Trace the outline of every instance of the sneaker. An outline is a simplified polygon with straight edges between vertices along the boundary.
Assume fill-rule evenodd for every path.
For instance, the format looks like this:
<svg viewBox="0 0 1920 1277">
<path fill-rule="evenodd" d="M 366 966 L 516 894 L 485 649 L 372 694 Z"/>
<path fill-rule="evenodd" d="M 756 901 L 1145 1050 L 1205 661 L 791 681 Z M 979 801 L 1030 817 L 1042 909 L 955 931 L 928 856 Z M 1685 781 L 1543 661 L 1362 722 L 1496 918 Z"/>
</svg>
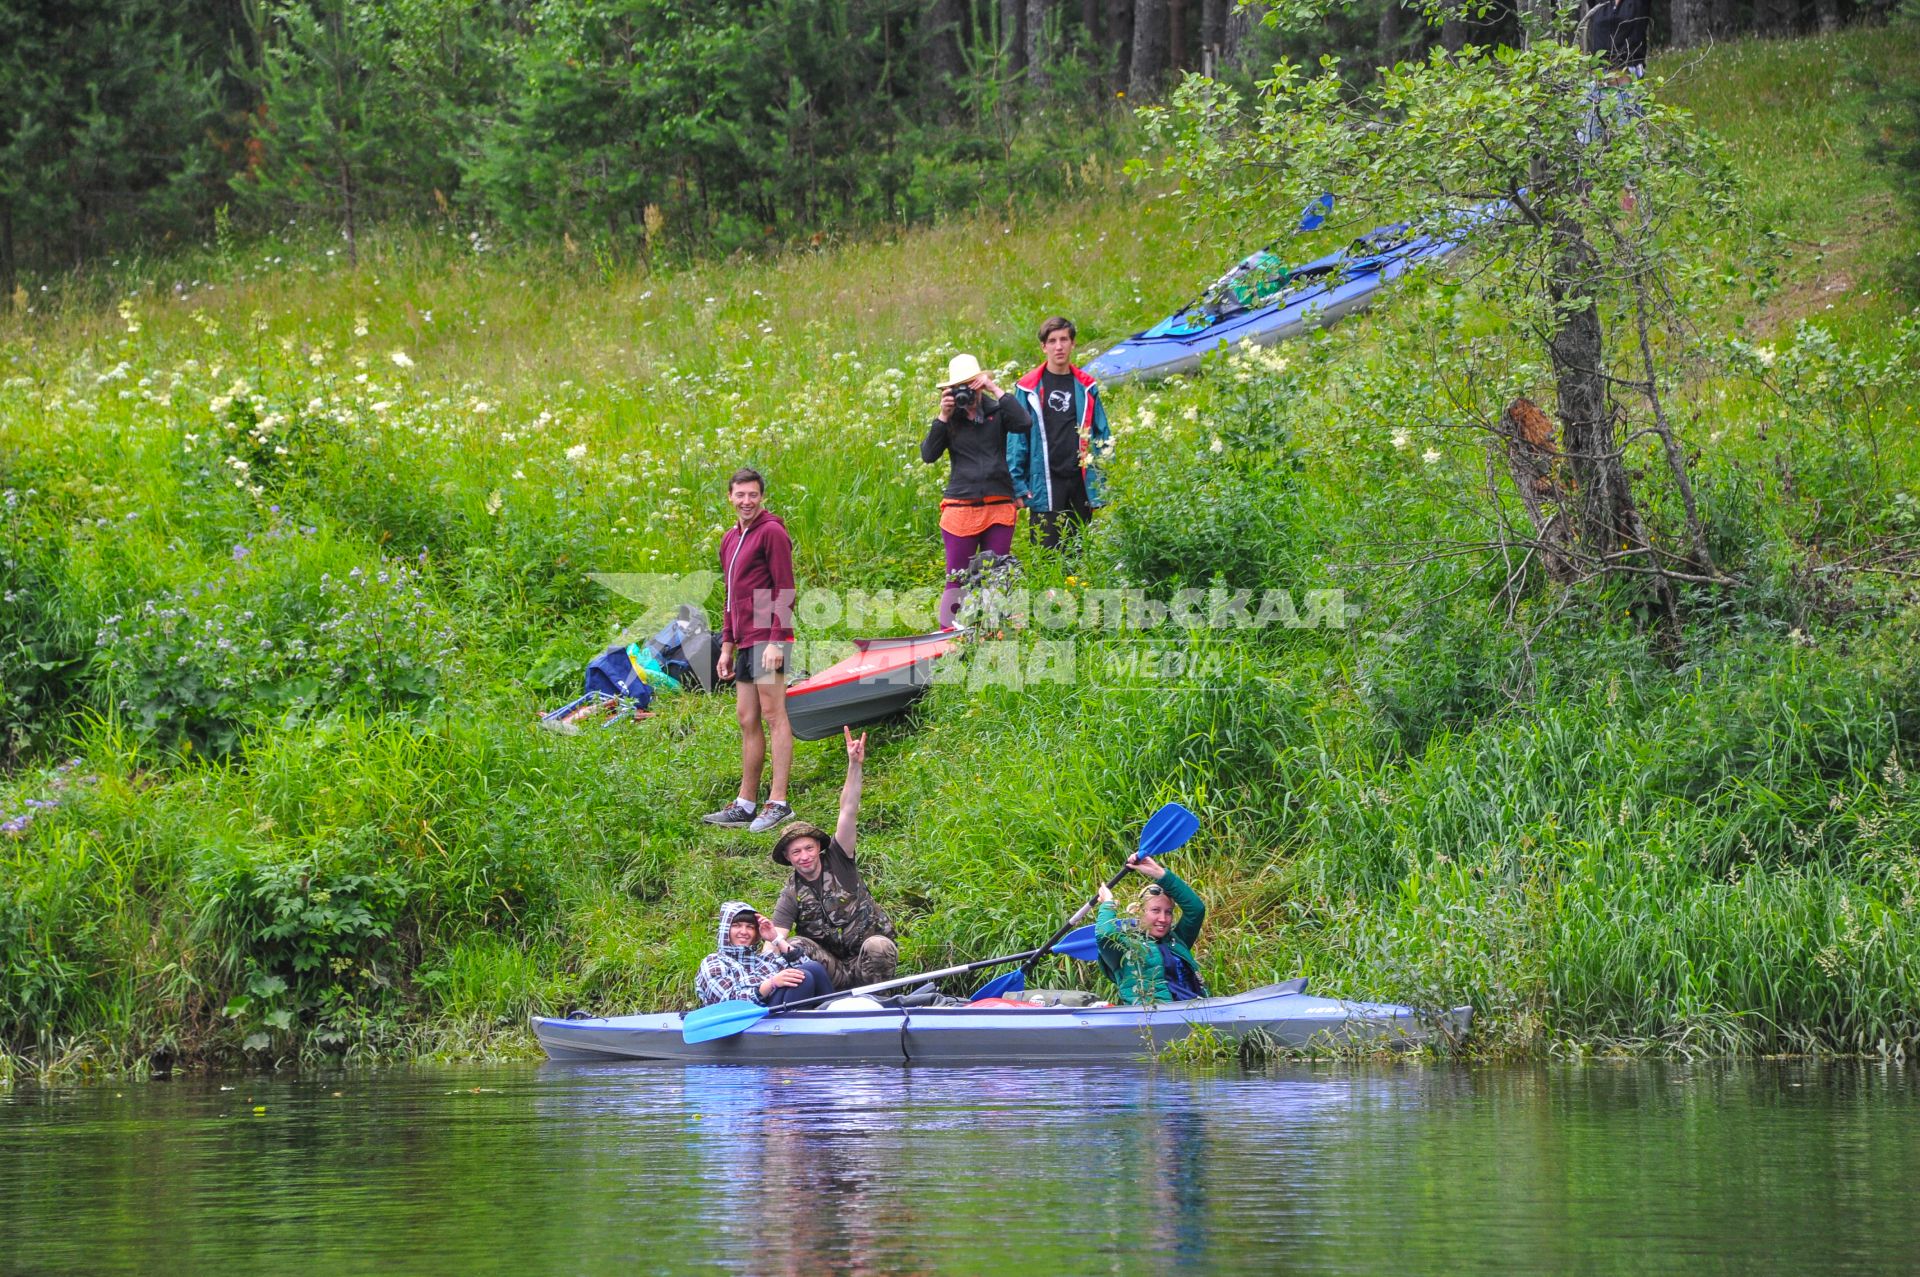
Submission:
<svg viewBox="0 0 1920 1277">
<path fill-rule="evenodd" d="M 792 818 L 793 810 L 789 804 L 783 802 L 769 801 L 760 810 L 759 815 L 754 818 L 749 826 L 749 831 L 755 833 L 763 833 Z"/>
<path fill-rule="evenodd" d="M 755 823 L 754 812 L 736 798 L 725 808 L 717 812 L 708 814 L 702 817 L 703 823 L 730 828 L 749 827 Z"/>
</svg>

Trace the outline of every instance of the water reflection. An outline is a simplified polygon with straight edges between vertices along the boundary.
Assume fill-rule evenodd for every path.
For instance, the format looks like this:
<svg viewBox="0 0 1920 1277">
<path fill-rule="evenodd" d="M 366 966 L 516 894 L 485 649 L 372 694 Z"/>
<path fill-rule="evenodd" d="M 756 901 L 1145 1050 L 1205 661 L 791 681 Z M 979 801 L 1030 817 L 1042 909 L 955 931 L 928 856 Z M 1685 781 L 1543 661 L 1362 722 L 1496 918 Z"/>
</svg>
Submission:
<svg viewBox="0 0 1920 1277">
<path fill-rule="evenodd" d="M 1858 1064 L 1694 1068 L 1633 1064 L 1513 1069 L 1305 1066 L 1267 1075 L 1165 1073 L 1143 1068 L 971 1068 L 587 1066 L 410 1071 L 345 1078 L 113 1087 L 0 1093 L 0 1269 L 38 1271 L 491 1269 L 783 1273 L 1487 1270 L 1668 1270 L 1675 1267 L 1900 1267 L 1920 1246 L 1909 1186 L 1920 1169 L 1915 1074 Z"/>
</svg>

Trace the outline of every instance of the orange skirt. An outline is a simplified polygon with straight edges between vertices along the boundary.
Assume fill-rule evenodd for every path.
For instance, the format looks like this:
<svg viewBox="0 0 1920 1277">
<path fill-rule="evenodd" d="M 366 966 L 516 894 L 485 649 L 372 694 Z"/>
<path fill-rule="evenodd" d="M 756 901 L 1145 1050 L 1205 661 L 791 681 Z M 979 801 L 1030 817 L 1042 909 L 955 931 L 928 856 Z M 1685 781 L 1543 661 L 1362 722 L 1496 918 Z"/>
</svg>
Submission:
<svg viewBox="0 0 1920 1277">
<path fill-rule="evenodd" d="M 980 504 L 953 500 L 943 500 L 941 504 L 940 528 L 944 532 L 957 537 L 969 537 L 981 535 L 989 528 L 998 525 L 1014 526 L 1017 521 L 1017 510 L 1010 498 L 992 498 Z"/>
</svg>

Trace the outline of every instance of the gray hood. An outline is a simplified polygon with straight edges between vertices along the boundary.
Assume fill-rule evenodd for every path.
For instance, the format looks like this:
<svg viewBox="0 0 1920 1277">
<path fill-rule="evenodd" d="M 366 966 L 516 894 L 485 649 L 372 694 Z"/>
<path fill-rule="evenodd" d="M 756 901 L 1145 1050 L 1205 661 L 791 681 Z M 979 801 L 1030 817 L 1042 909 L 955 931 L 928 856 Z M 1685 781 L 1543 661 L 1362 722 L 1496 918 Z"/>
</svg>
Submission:
<svg viewBox="0 0 1920 1277">
<path fill-rule="evenodd" d="M 753 946 L 737 946 L 729 944 L 728 933 L 733 919 L 742 912 L 750 912 L 758 915 L 759 911 L 747 902 L 739 901 L 727 901 L 721 907 L 717 924 L 716 947 L 718 952 L 731 954 L 737 956 L 752 950 Z"/>
</svg>

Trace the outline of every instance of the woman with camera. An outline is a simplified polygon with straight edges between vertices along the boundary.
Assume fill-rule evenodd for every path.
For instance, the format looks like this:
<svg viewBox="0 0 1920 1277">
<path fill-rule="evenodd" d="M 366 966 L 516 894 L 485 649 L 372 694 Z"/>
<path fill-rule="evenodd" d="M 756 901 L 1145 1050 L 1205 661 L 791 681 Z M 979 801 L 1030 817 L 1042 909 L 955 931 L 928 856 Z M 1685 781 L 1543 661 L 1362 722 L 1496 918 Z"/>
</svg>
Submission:
<svg viewBox="0 0 1920 1277">
<path fill-rule="evenodd" d="M 1009 557 L 1017 516 L 1012 480 L 1006 461 L 1007 437 L 1027 433 L 1032 424 L 1018 396 L 1005 394 L 971 354 L 960 354 L 950 361 L 947 378 L 939 387 L 941 394 L 938 412 L 921 446 L 922 461 L 932 465 L 944 454 L 951 456 L 949 479 L 941 503 L 940 525 L 945 546 L 946 582 L 938 615 L 942 629 L 951 626 L 962 594 L 962 584 L 972 568 Z"/>
</svg>

